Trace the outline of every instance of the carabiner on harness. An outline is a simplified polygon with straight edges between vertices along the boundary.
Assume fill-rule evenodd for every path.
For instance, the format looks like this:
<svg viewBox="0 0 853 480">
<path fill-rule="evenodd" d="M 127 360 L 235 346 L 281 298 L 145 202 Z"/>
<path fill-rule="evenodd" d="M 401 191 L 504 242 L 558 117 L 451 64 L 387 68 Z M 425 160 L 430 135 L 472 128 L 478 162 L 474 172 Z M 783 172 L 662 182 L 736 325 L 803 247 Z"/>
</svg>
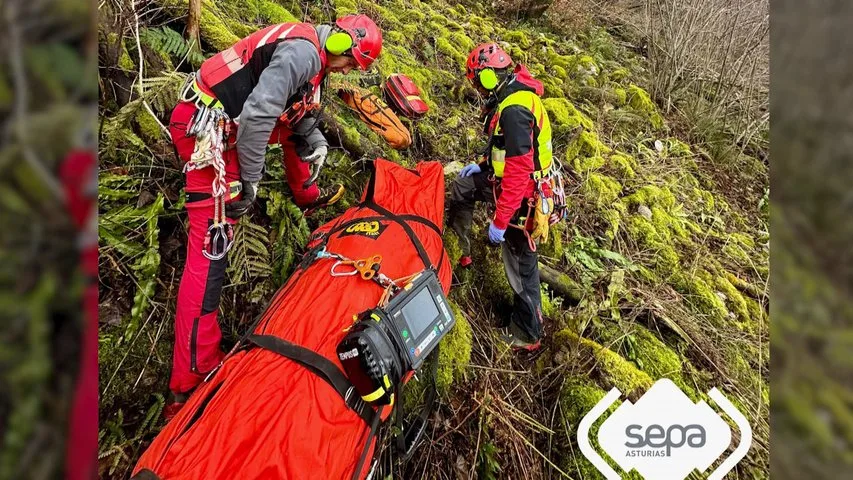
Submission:
<svg viewBox="0 0 853 480">
<path fill-rule="evenodd" d="M 228 222 L 222 222 L 224 223 L 214 224 L 209 227 L 206 234 L 202 251 L 203 255 L 208 259 L 212 261 L 216 261 L 225 257 L 233 244 L 233 228 Z"/>
</svg>

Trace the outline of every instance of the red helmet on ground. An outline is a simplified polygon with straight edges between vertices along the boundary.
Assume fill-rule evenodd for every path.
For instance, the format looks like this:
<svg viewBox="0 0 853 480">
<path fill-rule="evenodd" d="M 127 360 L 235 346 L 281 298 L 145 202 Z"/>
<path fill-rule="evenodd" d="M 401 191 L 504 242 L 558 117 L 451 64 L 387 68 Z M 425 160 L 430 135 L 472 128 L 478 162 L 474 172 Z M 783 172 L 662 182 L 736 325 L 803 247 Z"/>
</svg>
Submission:
<svg viewBox="0 0 853 480">
<path fill-rule="evenodd" d="M 336 21 L 336 25 L 343 30 L 350 34 L 353 40 L 352 54 L 361 69 L 366 71 L 381 53 L 382 45 L 382 35 L 380 30 L 374 22 L 367 16 L 362 14 L 357 15 L 348 15 L 341 18 Z"/>
<path fill-rule="evenodd" d="M 467 71 L 466 75 L 468 79 L 473 81 L 476 74 L 481 70 L 485 68 L 500 69 L 505 68 L 512 64 L 512 60 L 508 54 L 495 43 L 484 43 L 474 48 L 468 56 L 467 65 Z"/>
</svg>

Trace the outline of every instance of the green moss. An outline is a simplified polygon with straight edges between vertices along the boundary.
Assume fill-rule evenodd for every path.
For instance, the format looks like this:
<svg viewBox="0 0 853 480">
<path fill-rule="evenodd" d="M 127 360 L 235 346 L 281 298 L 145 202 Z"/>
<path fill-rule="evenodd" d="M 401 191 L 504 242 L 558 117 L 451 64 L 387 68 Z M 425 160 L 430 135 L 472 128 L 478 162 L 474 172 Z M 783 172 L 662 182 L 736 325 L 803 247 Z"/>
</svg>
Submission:
<svg viewBox="0 0 853 480">
<path fill-rule="evenodd" d="M 617 82 L 625 79 L 630 76 L 630 71 L 626 68 L 621 67 L 616 69 L 609 72 L 608 77 L 613 81 Z"/>
<path fill-rule="evenodd" d="M 492 247 L 485 241 L 472 240 L 471 245 L 473 261 L 477 267 L 474 272 L 480 285 L 482 285 L 484 297 L 497 304 L 511 305 L 515 293 L 507 280 L 501 256 L 501 249 Z M 482 238 L 486 233 L 475 227 L 470 235 L 472 239 Z"/>
<path fill-rule="evenodd" d="M 612 96 L 615 100 L 615 105 L 621 107 L 627 105 L 627 92 L 624 88 L 616 87 L 611 90 Z"/>
<path fill-rule="evenodd" d="M 665 210 L 658 206 L 651 206 L 652 218 L 652 222 L 657 230 L 663 233 L 666 238 L 671 239 L 673 234 L 680 239 L 688 242 L 691 237 L 690 233 L 685 227 L 682 220 L 671 215 Z"/>
<path fill-rule="evenodd" d="M 564 96 L 564 81 L 554 75 L 553 77 L 546 77 L 542 79 L 543 87 L 545 97 L 558 98 Z"/>
<path fill-rule="evenodd" d="M 162 138 L 162 131 L 156 119 L 145 109 L 141 109 L 135 120 L 139 128 L 139 132 L 142 138 L 150 144 L 155 143 Z"/>
<path fill-rule="evenodd" d="M 454 315 L 456 322 L 454 326 L 442 341 L 439 353 L 439 365 L 436 380 L 437 390 L 444 395 L 449 394 L 452 384 L 464 376 L 470 362 L 473 335 L 470 323 L 456 304 L 451 301 L 449 303 Z"/>
<path fill-rule="evenodd" d="M 447 231 L 442 237 L 445 250 L 452 265 L 457 265 L 462 255 L 462 251 L 459 245 L 459 241 L 457 237 L 454 233 Z"/>
<path fill-rule="evenodd" d="M 745 248 L 750 249 L 755 249 L 755 244 L 754 239 L 750 236 L 743 233 L 736 232 L 728 235 L 729 241 L 733 242 Z"/>
<path fill-rule="evenodd" d="M 645 205 L 649 207 L 655 206 L 659 206 L 666 209 L 670 209 L 674 207 L 676 202 L 674 194 L 669 188 L 662 188 L 655 185 L 647 185 L 642 187 L 634 193 L 624 198 L 623 201 L 628 205 L 632 207 L 637 207 L 641 205 Z"/>
<path fill-rule="evenodd" d="M 353 0 L 335 0 L 334 4 L 336 17 L 339 18 L 349 14 L 359 13 L 357 2 Z"/>
<path fill-rule="evenodd" d="M 743 247 L 736 243 L 730 242 L 723 246 L 722 253 L 729 259 L 742 266 L 750 266 L 753 262 L 752 257 L 745 251 Z"/>
<path fill-rule="evenodd" d="M 560 222 L 550 227 L 549 241 L 540 243 L 538 246 L 538 251 L 541 256 L 559 259 L 563 258 L 563 255 L 565 250 L 564 239 L 566 227 L 564 222 Z"/>
<path fill-rule="evenodd" d="M 460 52 L 464 52 L 467 60 L 467 53 L 474 49 L 476 45 L 468 36 L 461 32 L 454 32 L 450 34 L 450 39 L 455 43 L 456 47 Z"/>
<path fill-rule="evenodd" d="M 568 350 L 565 360 L 569 362 L 580 362 L 581 366 L 592 359 L 602 384 L 606 388 L 616 387 L 624 394 L 629 395 L 640 389 L 647 389 L 653 383 L 651 378 L 644 372 L 640 370 L 632 363 L 611 350 L 591 340 L 579 336 L 571 330 L 566 329 L 554 334 L 554 344 L 559 348 Z"/>
<path fill-rule="evenodd" d="M 671 275 L 679 269 L 680 265 L 680 258 L 673 245 L 662 232 L 659 232 L 651 221 L 640 215 L 630 215 L 628 219 L 626 226 L 629 235 L 636 240 L 645 248 L 651 250 L 654 255 L 653 260 L 656 271 L 664 275 Z"/>
<path fill-rule="evenodd" d="M 667 151 L 669 156 L 682 157 L 688 157 L 693 156 L 693 153 L 688 145 L 680 140 L 676 138 L 670 138 L 666 140 L 667 146 Z"/>
<path fill-rule="evenodd" d="M 567 376 L 560 391 L 559 402 L 560 409 L 567 426 L 573 430 L 568 436 L 574 444 L 576 436 L 573 435 L 584 416 L 605 396 L 606 392 L 590 379 L 582 376 Z M 560 463 L 562 470 L 583 479 L 594 479 L 601 478 L 600 472 L 580 453 L 576 446 L 561 449 L 563 453 Z M 590 431 L 590 438 L 593 444 L 597 444 L 596 436 Z"/>
<path fill-rule="evenodd" d="M 628 103 L 632 109 L 639 113 L 643 114 L 650 122 L 655 129 L 660 129 L 663 125 L 663 119 L 659 113 L 656 106 L 646 91 L 632 83 L 627 89 Z"/>
<path fill-rule="evenodd" d="M 299 22 L 300 20 L 290 12 L 279 4 L 270 0 L 258 0 L 258 8 L 259 16 L 267 23 L 271 24 L 293 22 Z"/>
<path fill-rule="evenodd" d="M 564 68 L 558 65 L 552 65 L 551 68 L 554 75 L 562 80 L 566 80 L 568 78 L 568 74 Z"/>
<path fill-rule="evenodd" d="M 436 49 L 441 53 L 451 58 L 460 70 L 464 66 L 467 58 L 465 54 L 461 53 L 458 49 L 453 46 L 452 42 L 445 37 L 440 37 L 436 39 Z"/>
<path fill-rule="evenodd" d="M 572 159 L 578 156 L 584 156 L 591 157 L 606 154 L 612 151 L 610 148 L 600 141 L 598 135 L 592 131 L 581 131 L 570 143 L 566 148 L 565 158 Z"/>
<path fill-rule="evenodd" d="M 583 75 L 593 76 L 598 75 L 600 69 L 594 58 L 588 55 L 581 55 L 576 58 L 575 67 L 577 72 Z"/>
<path fill-rule="evenodd" d="M 738 320 L 742 322 L 742 327 L 748 327 L 750 323 L 750 312 L 746 300 L 733 284 L 725 277 L 716 277 L 716 286 L 721 292 L 725 294 L 727 307 L 737 315 Z"/>
<path fill-rule="evenodd" d="M 729 312 L 723 300 L 714 288 L 715 282 L 709 273 L 703 270 L 699 270 L 692 274 L 681 273 L 676 275 L 673 279 L 673 284 L 677 290 L 684 295 L 688 303 L 692 305 L 697 311 L 710 316 L 717 325 L 721 325 L 727 322 L 729 318 Z"/>
<path fill-rule="evenodd" d="M 706 212 L 712 212 L 715 207 L 715 199 L 713 194 L 709 191 L 698 188 L 694 188 L 693 191 L 694 197 L 697 198 L 699 204 L 701 209 Z"/>
<path fill-rule="evenodd" d="M 516 30 L 509 30 L 504 35 L 502 39 L 524 49 L 528 49 L 532 46 L 532 42 L 528 37 L 526 33 Z"/>
<path fill-rule="evenodd" d="M 123 38 L 120 43 L 120 47 L 121 49 L 119 58 L 118 63 L 119 68 L 127 71 L 131 71 L 136 69 L 135 63 L 130 56 L 124 40 Z M 109 34 L 117 40 L 119 35 L 113 33 L 114 34 Z"/>
<path fill-rule="evenodd" d="M 610 155 L 608 163 L 624 178 L 634 178 L 636 175 L 635 171 L 638 167 L 636 160 L 629 155 L 621 152 L 617 152 Z"/>
<path fill-rule="evenodd" d="M 620 194 L 623 186 L 615 179 L 608 176 L 595 173 L 591 173 L 584 180 L 581 186 L 581 191 L 584 195 L 586 199 L 592 202 L 598 206 L 606 206 L 611 204 L 616 201 Z"/>
<path fill-rule="evenodd" d="M 608 208 L 600 212 L 601 215 L 607 226 L 605 233 L 606 238 L 613 240 L 615 239 L 619 231 L 621 225 L 622 213 L 616 208 Z"/>
<path fill-rule="evenodd" d="M 594 130 L 594 125 L 591 119 L 577 109 L 571 102 L 564 98 L 545 98 L 543 103 L 556 134 L 567 134 L 579 127 L 585 130 Z"/>
<path fill-rule="evenodd" d="M 598 170 L 604 166 L 606 162 L 604 158 L 600 156 L 596 156 L 592 157 L 575 157 L 571 164 L 576 172 L 586 172 Z"/>
</svg>

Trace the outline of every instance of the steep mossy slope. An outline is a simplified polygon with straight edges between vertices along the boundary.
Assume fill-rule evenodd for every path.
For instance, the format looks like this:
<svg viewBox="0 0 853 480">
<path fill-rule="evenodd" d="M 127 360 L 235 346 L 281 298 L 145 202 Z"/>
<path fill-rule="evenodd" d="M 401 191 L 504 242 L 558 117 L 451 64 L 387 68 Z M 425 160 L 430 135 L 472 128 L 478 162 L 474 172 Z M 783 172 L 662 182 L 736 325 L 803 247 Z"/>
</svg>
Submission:
<svg viewBox="0 0 853 480">
<path fill-rule="evenodd" d="M 431 112 L 412 125 L 416 145 L 404 152 L 391 150 L 332 95 L 327 95 L 328 135 L 335 148 L 321 182 L 343 181 L 349 188 L 346 200 L 307 225 L 289 213 L 282 182 L 270 181 L 264 185 L 280 206 L 252 218 L 274 231 L 260 242 L 286 251 L 273 257 L 276 271 L 287 272 L 304 244 L 304 231 L 354 203 L 364 178 L 359 159 L 380 156 L 410 165 L 419 160 L 442 160 L 450 183 L 461 165 L 475 159 L 485 142 L 477 121 L 481 101 L 463 75 L 467 52 L 480 42 L 495 40 L 545 84 L 545 106 L 554 125 L 554 150 L 567 172 L 571 218 L 553 231 L 553 240 L 540 248 L 540 263 L 567 276 L 575 293 L 567 298 L 543 286 L 547 338 L 544 351 L 536 359 L 511 355 L 497 344 L 493 326 L 505 317 L 512 294 L 503 272 L 499 251 L 477 240 L 474 247 L 475 268 L 457 272 L 452 298 L 461 321 L 442 350 L 439 380 L 443 404 L 431 438 L 437 442 L 409 465 L 410 473 L 438 467 L 448 473 L 461 468 L 480 471 L 491 459 L 503 466 L 500 478 L 543 478 L 563 473 L 574 478 L 598 478 L 592 467 L 580 454 L 573 436 L 581 417 L 613 386 L 634 400 L 659 377 L 671 378 L 696 401 L 718 386 L 750 419 L 757 441 L 737 472 L 738 478 L 767 478 L 768 461 L 768 255 L 767 213 L 758 203 L 767 181 L 766 172 L 757 171 L 748 194 L 733 196 L 708 157 L 679 138 L 644 89 L 644 60 L 601 27 L 563 33 L 545 20 L 498 19 L 490 7 L 478 2 L 339 0 L 333 3 L 209 0 L 203 3 L 201 35 L 206 52 L 219 51 L 263 24 L 300 19 L 317 22 L 353 12 L 368 13 L 382 27 L 385 44 L 375 68 L 382 76 L 395 72 L 407 73 L 420 87 Z M 158 275 L 169 288 L 158 291 L 168 332 L 177 271 L 162 268 Z M 163 144 L 155 124 L 141 113 L 126 134 Z M 226 289 L 226 297 L 255 293 L 260 301 L 271 293 L 250 277 Z M 233 332 L 240 331 L 239 300 L 225 301 L 224 316 L 233 318 Z M 136 387 L 127 385 L 110 392 L 116 405 L 128 405 Z M 171 19 L 184 14 L 184 2 L 158 0 Z M 364 81 L 364 76 L 331 77 L 330 86 Z M 444 235 L 453 261 L 460 255 L 452 234 Z M 168 355 L 147 367 L 166 375 Z M 280 178 L 280 168 L 271 154 L 270 178 Z M 473 235 L 484 240 L 485 211 Z M 101 360 L 109 371 L 122 359 L 109 356 Z M 163 379 L 151 381 L 147 389 L 166 391 Z M 124 165 L 136 161 L 116 155 L 106 161 Z M 175 203 L 158 214 L 175 216 L 181 207 Z M 123 49 L 120 62 L 138 62 Z M 115 336 L 125 325 L 119 323 L 105 334 Z M 452 455 L 436 456 L 435 449 L 453 451 Z M 127 381 L 142 373 L 129 370 Z M 170 184 L 180 185 L 173 171 Z M 169 343 L 168 333 L 157 341 Z M 274 242 L 291 242 L 287 248 Z"/>
</svg>

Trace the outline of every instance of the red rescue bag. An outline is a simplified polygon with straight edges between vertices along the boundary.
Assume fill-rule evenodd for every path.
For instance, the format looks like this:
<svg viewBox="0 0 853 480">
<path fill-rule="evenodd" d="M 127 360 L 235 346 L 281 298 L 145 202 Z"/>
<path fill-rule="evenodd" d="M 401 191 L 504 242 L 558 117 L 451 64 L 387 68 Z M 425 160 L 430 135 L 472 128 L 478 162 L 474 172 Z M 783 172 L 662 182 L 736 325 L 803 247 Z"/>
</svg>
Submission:
<svg viewBox="0 0 853 480">
<path fill-rule="evenodd" d="M 402 74 L 394 74 L 390 75 L 382 87 L 389 105 L 403 115 L 409 118 L 416 119 L 421 117 L 426 114 L 429 108 L 420 95 L 420 91 L 413 81 L 408 77 Z"/>
</svg>

